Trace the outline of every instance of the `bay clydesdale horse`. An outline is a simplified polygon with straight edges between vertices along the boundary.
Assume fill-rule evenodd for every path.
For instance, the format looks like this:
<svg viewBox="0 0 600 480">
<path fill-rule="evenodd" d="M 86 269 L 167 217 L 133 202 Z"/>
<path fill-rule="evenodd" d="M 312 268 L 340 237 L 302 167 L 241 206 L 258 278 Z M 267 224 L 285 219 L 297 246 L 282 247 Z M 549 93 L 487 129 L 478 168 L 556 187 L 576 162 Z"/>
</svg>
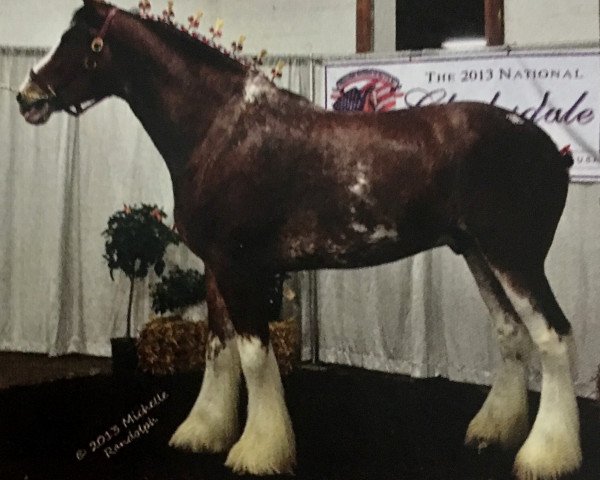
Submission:
<svg viewBox="0 0 600 480">
<path fill-rule="evenodd" d="M 476 448 L 492 445 L 519 447 L 514 469 L 520 479 L 555 479 L 579 469 L 581 461 L 578 412 L 570 371 L 568 346 L 571 329 L 548 284 L 543 266 L 565 203 L 572 156 L 561 155 L 549 137 L 532 123 L 500 108 L 474 103 L 458 103 L 377 114 L 343 114 L 326 112 L 302 98 L 277 88 L 256 69 L 223 53 L 209 41 L 198 41 L 169 23 L 116 9 L 104 3 L 86 0 L 53 52 L 35 67 L 17 95 L 21 113 L 32 124 L 44 124 L 53 112 L 62 110 L 77 115 L 102 98 L 114 95 L 127 101 L 169 166 L 174 192 L 176 221 L 188 246 L 206 263 L 210 335 L 204 379 L 197 403 L 170 440 L 172 446 L 196 451 L 229 452 L 226 464 L 236 472 L 262 475 L 292 471 L 295 461 L 295 440 L 275 359 L 269 342 L 268 321 L 276 318 L 280 310 L 282 278 L 285 272 L 324 268 L 357 268 L 391 262 L 434 247 L 448 245 L 465 258 L 490 312 L 503 358 L 487 400 L 467 428 L 466 443 Z M 540 408 L 532 428 L 528 428 L 526 365 L 533 345 L 540 351 L 543 377 Z M 236 409 L 241 372 L 249 391 L 247 423 L 240 436 Z"/>
</svg>

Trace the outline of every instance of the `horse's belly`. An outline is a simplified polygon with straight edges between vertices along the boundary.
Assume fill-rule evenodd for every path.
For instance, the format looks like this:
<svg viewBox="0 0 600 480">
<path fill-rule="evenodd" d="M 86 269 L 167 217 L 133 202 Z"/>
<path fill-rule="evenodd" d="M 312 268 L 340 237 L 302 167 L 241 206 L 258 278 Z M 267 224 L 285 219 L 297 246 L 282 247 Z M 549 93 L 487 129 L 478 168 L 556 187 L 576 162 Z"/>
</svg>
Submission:
<svg viewBox="0 0 600 480">
<path fill-rule="evenodd" d="M 379 225 L 369 229 L 363 226 L 358 226 L 351 232 L 334 236 L 313 233 L 286 239 L 281 245 L 280 258 L 284 271 L 326 268 L 340 269 L 368 267 L 392 262 L 429 249 L 439 244 L 439 237 L 433 236 L 404 234 L 393 229 Z"/>
</svg>

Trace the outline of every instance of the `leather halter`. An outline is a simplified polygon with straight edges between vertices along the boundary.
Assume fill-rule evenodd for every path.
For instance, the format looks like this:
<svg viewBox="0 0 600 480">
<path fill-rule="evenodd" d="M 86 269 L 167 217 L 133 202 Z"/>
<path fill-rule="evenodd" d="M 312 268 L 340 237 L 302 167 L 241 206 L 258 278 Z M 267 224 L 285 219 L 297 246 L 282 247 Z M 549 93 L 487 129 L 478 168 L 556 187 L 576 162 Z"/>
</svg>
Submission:
<svg viewBox="0 0 600 480">
<path fill-rule="evenodd" d="M 91 104 L 83 108 L 80 102 L 72 105 L 68 104 L 62 100 L 61 92 L 77 79 L 74 73 L 60 89 L 52 86 L 49 82 L 44 81 L 42 77 L 32 69 L 29 75 L 31 82 L 35 84 L 48 96 L 50 100 L 54 101 L 59 108 L 71 115 L 77 117 L 100 101 L 100 99 L 93 99 Z M 93 40 L 90 47 L 93 55 L 96 56 L 100 54 L 104 46 L 104 39 L 112 22 L 119 8 L 114 7 L 110 9 L 100 30 Z M 98 64 L 95 59 L 90 60 L 89 56 L 85 58 L 84 67 L 88 70 L 94 70 Z"/>
</svg>

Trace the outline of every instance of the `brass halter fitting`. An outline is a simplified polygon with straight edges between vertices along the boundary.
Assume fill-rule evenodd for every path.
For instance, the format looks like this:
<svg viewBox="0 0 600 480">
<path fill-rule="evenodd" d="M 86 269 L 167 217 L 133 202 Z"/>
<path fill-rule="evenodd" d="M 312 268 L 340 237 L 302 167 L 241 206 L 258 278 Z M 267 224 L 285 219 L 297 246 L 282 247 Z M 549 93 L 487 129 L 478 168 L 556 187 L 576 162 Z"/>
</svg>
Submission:
<svg viewBox="0 0 600 480">
<path fill-rule="evenodd" d="M 108 13 L 106 18 L 99 32 L 96 37 L 92 40 L 91 47 L 92 52 L 98 54 L 103 50 L 104 44 L 104 38 L 109 28 L 112 21 L 118 10 L 116 7 L 113 7 Z"/>
<path fill-rule="evenodd" d="M 93 39 L 91 45 L 91 50 L 95 53 L 97 54 L 101 52 L 104 46 L 104 40 L 100 37 L 98 36 Z"/>
<path fill-rule="evenodd" d="M 102 51 L 104 47 L 104 38 L 113 19 L 117 11 L 117 8 L 113 7 L 109 12 L 101 29 L 99 33 L 93 38 L 90 47 L 93 54 L 91 59 L 88 55 L 84 60 L 84 68 L 89 71 L 97 69 L 98 63 L 97 59 L 95 56 L 99 55 Z"/>
</svg>

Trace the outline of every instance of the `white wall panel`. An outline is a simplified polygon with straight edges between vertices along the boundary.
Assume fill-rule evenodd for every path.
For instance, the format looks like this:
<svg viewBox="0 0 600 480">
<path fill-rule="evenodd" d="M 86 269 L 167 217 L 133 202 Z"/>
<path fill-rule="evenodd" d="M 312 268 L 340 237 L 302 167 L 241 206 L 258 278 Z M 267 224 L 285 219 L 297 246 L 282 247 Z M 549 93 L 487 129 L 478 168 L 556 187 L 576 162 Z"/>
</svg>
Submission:
<svg viewBox="0 0 600 480">
<path fill-rule="evenodd" d="M 374 52 L 383 53 L 394 52 L 396 48 L 396 0 L 375 0 L 374 5 Z"/>
<path fill-rule="evenodd" d="M 560 44 L 569 43 L 598 42 L 600 38 L 599 25 L 599 0 L 505 0 L 505 42 L 510 45 Z"/>
<path fill-rule="evenodd" d="M 273 54 L 350 54 L 355 52 L 355 32 L 356 0 L 339 0 L 333 1 L 307 0 L 175 0 L 175 12 L 179 21 L 184 22 L 189 14 L 201 8 L 205 13 L 202 31 L 206 31 L 218 16 L 225 20 L 223 43 L 228 44 L 242 34 L 247 36 L 247 49 L 250 54 L 264 48 Z M 55 44 L 59 36 L 68 26 L 72 13 L 82 4 L 81 0 L 53 0 L 47 3 L 36 0 L 0 0 L 0 45 L 49 47 Z M 127 9 L 137 6 L 137 0 L 113 0 L 114 4 Z M 155 0 L 152 3 L 155 11 L 162 11 L 167 2 Z"/>
</svg>

